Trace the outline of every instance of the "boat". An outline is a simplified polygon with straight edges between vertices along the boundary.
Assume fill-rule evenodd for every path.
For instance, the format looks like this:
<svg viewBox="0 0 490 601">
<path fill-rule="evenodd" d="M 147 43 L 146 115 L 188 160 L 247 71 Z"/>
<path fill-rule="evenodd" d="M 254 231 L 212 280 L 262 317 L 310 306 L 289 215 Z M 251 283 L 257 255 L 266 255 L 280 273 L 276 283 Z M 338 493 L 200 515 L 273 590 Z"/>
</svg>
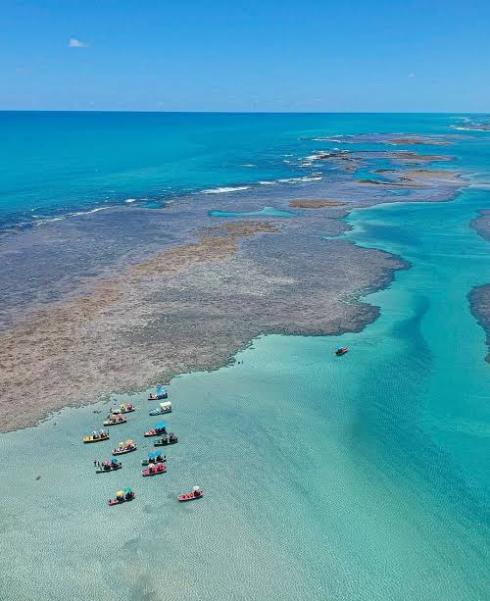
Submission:
<svg viewBox="0 0 490 601">
<path fill-rule="evenodd" d="M 178 440 L 177 435 L 176 437 L 174 433 L 166 433 L 163 437 L 155 441 L 154 445 L 155 447 L 164 446 L 175 444 L 179 441 Z"/>
<path fill-rule="evenodd" d="M 159 383 L 156 387 L 156 392 L 154 393 L 150 393 L 148 397 L 148 400 L 152 401 L 153 400 L 162 400 L 167 398 L 168 397 L 168 393 L 165 387 L 164 387 L 160 384 Z"/>
<path fill-rule="evenodd" d="M 137 450 L 137 447 L 133 440 L 128 440 L 125 442 L 120 442 L 117 448 L 113 449 L 112 454 L 115 456 L 132 452 Z"/>
<path fill-rule="evenodd" d="M 111 409 L 111 413 L 114 414 L 123 414 L 127 413 L 134 412 L 136 409 L 133 404 L 129 403 L 122 403 L 118 407 L 114 407 Z"/>
<path fill-rule="evenodd" d="M 168 413 L 172 412 L 172 404 L 169 400 L 164 402 L 160 403 L 159 407 L 152 410 L 149 413 L 150 416 L 154 416 Z"/>
<path fill-rule="evenodd" d="M 108 505 L 111 506 L 120 504 L 131 501 L 135 498 L 135 493 L 128 487 L 118 491 L 117 490 L 115 498 L 108 500 Z"/>
<path fill-rule="evenodd" d="M 147 459 L 143 459 L 141 463 L 144 466 L 152 465 L 162 463 L 166 463 L 166 456 L 162 455 L 160 451 L 152 451 L 148 453 Z"/>
<path fill-rule="evenodd" d="M 144 437 L 150 437 L 157 436 L 162 434 L 166 434 L 166 423 L 164 422 L 160 422 L 156 424 L 155 424 L 153 428 L 148 431 L 144 432 Z"/>
<path fill-rule="evenodd" d="M 94 431 L 89 435 L 84 436 L 82 439 L 84 444 L 100 442 L 107 440 L 110 438 L 109 433 L 103 430 L 99 430 L 101 431 Z"/>
<path fill-rule="evenodd" d="M 165 463 L 159 463 L 155 465 L 150 465 L 144 469 L 143 468 L 142 473 L 143 477 L 147 477 L 156 475 L 166 473 L 167 469 L 167 467 Z"/>
<path fill-rule="evenodd" d="M 111 459 L 113 460 L 104 460 L 103 462 L 99 463 L 97 468 L 96 469 L 96 473 L 106 473 L 117 470 L 122 468 L 122 464 L 118 461 L 115 459 Z"/>
<path fill-rule="evenodd" d="M 107 417 L 105 421 L 103 423 L 104 426 L 112 426 L 119 425 L 123 424 L 127 422 L 126 418 L 119 414 L 110 413 Z"/>
<path fill-rule="evenodd" d="M 349 351 L 348 347 L 341 347 L 337 349 L 336 349 L 335 353 L 337 356 L 341 356 L 345 354 Z"/>
<path fill-rule="evenodd" d="M 177 496 L 178 501 L 180 502 L 184 502 L 191 501 L 202 498 L 204 494 L 203 490 L 198 486 L 194 486 L 192 490 L 192 491 L 184 493 L 181 494 Z"/>
</svg>

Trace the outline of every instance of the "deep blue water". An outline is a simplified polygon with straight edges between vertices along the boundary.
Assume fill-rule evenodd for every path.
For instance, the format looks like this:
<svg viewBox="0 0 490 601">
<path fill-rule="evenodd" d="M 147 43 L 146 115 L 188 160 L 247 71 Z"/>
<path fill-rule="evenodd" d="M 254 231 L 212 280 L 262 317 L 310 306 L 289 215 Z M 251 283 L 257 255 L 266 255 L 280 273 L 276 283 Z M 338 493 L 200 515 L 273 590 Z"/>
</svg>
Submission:
<svg viewBox="0 0 490 601">
<path fill-rule="evenodd" d="M 69 212 L 84 211 L 100 206 L 123 204 L 128 200 L 151 207 L 158 207 L 167 199 L 187 193 L 280 179 L 306 176 L 326 166 L 302 166 L 299 160 L 326 145 L 311 139 L 317 136 L 371 132 L 421 131 L 425 133 L 446 133 L 454 119 L 445 115 L 426 115 L 284 114 L 116 113 L 44 112 L 0 112 L 0 226 L 11 225 Z"/>
</svg>

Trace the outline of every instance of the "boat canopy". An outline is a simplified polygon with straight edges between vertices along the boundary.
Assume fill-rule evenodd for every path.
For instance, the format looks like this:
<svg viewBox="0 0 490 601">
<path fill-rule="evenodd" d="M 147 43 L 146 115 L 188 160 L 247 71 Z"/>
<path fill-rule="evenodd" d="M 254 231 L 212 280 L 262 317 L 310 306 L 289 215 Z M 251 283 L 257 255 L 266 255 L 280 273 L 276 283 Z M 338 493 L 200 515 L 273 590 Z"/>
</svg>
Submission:
<svg viewBox="0 0 490 601">
<path fill-rule="evenodd" d="M 131 487 L 126 487 L 125 489 L 124 487 L 124 492 L 125 494 L 132 493 L 132 491 Z"/>
<path fill-rule="evenodd" d="M 120 490 L 116 492 L 116 497 L 119 497 L 124 496 L 124 491 L 122 490 Z"/>
<path fill-rule="evenodd" d="M 172 407 L 172 405 L 171 401 L 167 401 L 160 403 L 160 407 L 163 409 L 167 409 Z"/>
<path fill-rule="evenodd" d="M 157 395 L 164 394 L 166 391 L 165 387 L 163 385 L 159 384 L 157 384 L 156 389 L 156 393 Z"/>
<path fill-rule="evenodd" d="M 162 421 L 163 422 L 159 422 L 154 425 L 154 429 L 157 430 L 161 430 L 166 429 L 166 423 Z"/>
<path fill-rule="evenodd" d="M 148 459 L 155 459 L 159 457 L 160 455 L 160 451 L 152 451 L 148 453 Z"/>
</svg>

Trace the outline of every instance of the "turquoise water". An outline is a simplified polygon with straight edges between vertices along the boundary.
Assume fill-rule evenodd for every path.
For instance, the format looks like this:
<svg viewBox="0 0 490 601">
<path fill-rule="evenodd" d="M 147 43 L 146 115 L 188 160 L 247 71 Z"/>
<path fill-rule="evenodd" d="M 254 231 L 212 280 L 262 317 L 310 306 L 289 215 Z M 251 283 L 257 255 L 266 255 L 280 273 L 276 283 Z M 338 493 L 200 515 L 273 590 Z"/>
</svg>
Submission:
<svg viewBox="0 0 490 601">
<path fill-rule="evenodd" d="M 454 119 L 444 115 L 237 114 L 24 112 L 0 112 L 0 227 L 29 223 L 50 217 L 107 206 L 119 205 L 159 207 L 170 198 L 203 190 L 219 191 L 224 188 L 307 176 L 316 170 L 329 167 L 301 165 L 301 159 L 324 147 L 325 143 L 313 140 L 316 136 L 402 130 L 447 133 Z"/>
<path fill-rule="evenodd" d="M 348 219 L 353 228 L 345 235 L 356 243 L 395 252 L 412 263 L 411 269 L 398 272 L 392 286 L 366 298 L 381 307 L 381 317 L 360 333 L 331 338 L 269 336 L 258 339 L 236 358 L 241 362 L 210 373 L 197 373 L 175 377 L 168 389 L 176 411 L 165 419 L 181 441 L 168 449 L 169 473 L 148 480 L 139 476 L 137 465 L 151 445 L 140 436 L 157 419 L 147 416 L 151 405 L 143 393 L 130 398 L 139 406 L 126 425 L 111 429 L 112 441 L 98 445 L 81 445 L 80 436 L 101 421 L 93 407 L 66 410 L 35 428 L 0 436 L 2 497 L 0 527 L 2 533 L 0 598 L 17 600 L 62 599 L 132 600 L 197 599 L 396 601 L 487 601 L 490 597 L 490 469 L 490 383 L 484 334 L 470 313 L 466 296 L 473 286 L 490 282 L 489 245 L 468 226 L 478 209 L 488 207 L 489 191 L 477 186 L 461 193 L 455 202 L 411 205 L 395 204 L 354 211 Z M 488 182 L 488 137 L 459 142 L 456 149 L 460 165 Z M 95 477 L 91 462 L 105 457 L 116 442 L 130 436 L 141 440 L 140 451 L 122 458 L 122 471 Z M 119 487 L 133 485 L 138 499 L 126 506 L 107 508 L 104 503 Z M 183 506 L 175 502 L 175 495 L 197 483 L 207 491 L 204 500 Z M 352 352 L 339 359 L 331 352 L 339 344 L 348 344 Z M 403 122 L 393 131 L 408 130 Z"/>
<path fill-rule="evenodd" d="M 255 211 L 242 212 L 238 211 L 229 211 L 213 210 L 208 213 L 212 217 L 228 217 L 232 218 L 247 217 L 275 217 L 284 218 L 296 216 L 296 213 L 272 207 L 265 207 Z"/>
<path fill-rule="evenodd" d="M 294 120 L 289 117 L 252 115 L 123 113 L 16 113 L 0 112 L 0 221 L 10 224 L 31 219 L 121 203 L 130 200 L 145 203 L 165 200 L 179 194 L 236 184 L 287 177 L 299 172 L 296 166 L 283 162 L 296 146 L 303 127 L 315 122 L 310 118 Z"/>
</svg>

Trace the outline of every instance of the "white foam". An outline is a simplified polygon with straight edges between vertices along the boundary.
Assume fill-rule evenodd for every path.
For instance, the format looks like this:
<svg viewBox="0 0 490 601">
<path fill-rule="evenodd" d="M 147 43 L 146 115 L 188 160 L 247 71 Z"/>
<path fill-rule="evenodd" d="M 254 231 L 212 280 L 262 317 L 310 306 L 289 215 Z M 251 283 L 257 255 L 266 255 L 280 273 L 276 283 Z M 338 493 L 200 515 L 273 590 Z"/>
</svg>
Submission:
<svg viewBox="0 0 490 601">
<path fill-rule="evenodd" d="M 229 193 L 233 192 L 242 191 L 249 189 L 249 186 L 238 186 L 234 187 L 221 187 L 210 189 L 203 190 L 203 193 L 208 194 L 214 194 Z"/>
<path fill-rule="evenodd" d="M 81 211 L 70 213 L 69 216 L 78 216 L 90 214 L 109 209 L 114 208 L 113 206 L 106 206 L 104 207 L 99 207 L 86 211 Z"/>
<path fill-rule="evenodd" d="M 315 137 L 317 138 L 313 138 L 313 141 L 321 142 L 325 142 L 342 143 L 346 140 L 343 139 L 338 137 Z"/>
<path fill-rule="evenodd" d="M 117 208 L 117 205 L 109 205 L 107 206 L 98 207 L 85 211 L 69 212 L 63 215 L 53 216 L 55 217 L 50 217 L 39 215 L 32 215 L 33 220 L 35 226 L 39 226 L 48 223 L 60 221 L 64 220 L 68 218 L 86 215 L 106 210 Z"/>
<path fill-rule="evenodd" d="M 455 130 L 462 131 L 477 132 L 481 132 L 490 133 L 490 129 L 486 127 L 470 126 L 472 125 L 465 126 L 461 126 L 451 125 L 450 127 Z"/>
<path fill-rule="evenodd" d="M 52 222 L 60 221 L 65 219 L 65 216 L 60 216 L 51 218 L 47 217 L 46 218 L 39 216 L 34 215 L 32 218 L 36 220 L 35 223 L 36 226 L 39 226 L 45 223 Z"/>
<path fill-rule="evenodd" d="M 281 183 L 293 183 L 309 182 L 322 180 L 322 176 L 318 175 L 314 175 L 310 176 L 306 176 L 293 178 L 286 178 L 277 180 Z"/>
<path fill-rule="evenodd" d="M 129 198 L 125 200 L 125 203 L 133 203 L 137 201 L 137 199 L 133 198 Z"/>
<path fill-rule="evenodd" d="M 322 176 L 320 175 L 315 175 L 311 176 L 306 176 L 300 179 L 302 179 L 302 181 L 310 182 L 308 181 L 318 181 L 322 180 Z"/>
</svg>

